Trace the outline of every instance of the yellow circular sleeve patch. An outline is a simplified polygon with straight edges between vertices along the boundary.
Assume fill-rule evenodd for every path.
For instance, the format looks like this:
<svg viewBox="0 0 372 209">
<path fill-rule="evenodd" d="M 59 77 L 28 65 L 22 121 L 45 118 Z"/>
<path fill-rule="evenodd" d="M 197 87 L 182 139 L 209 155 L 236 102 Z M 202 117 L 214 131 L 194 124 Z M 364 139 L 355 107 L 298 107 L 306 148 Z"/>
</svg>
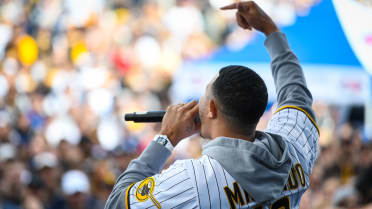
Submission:
<svg viewBox="0 0 372 209">
<path fill-rule="evenodd" d="M 138 201 L 140 202 L 144 202 L 148 200 L 149 198 L 153 202 L 156 207 L 160 209 L 161 207 L 160 203 L 157 201 L 153 195 L 153 193 L 155 185 L 155 181 L 152 177 L 148 177 L 150 178 L 147 178 L 140 183 L 136 190 L 135 196 Z"/>
</svg>

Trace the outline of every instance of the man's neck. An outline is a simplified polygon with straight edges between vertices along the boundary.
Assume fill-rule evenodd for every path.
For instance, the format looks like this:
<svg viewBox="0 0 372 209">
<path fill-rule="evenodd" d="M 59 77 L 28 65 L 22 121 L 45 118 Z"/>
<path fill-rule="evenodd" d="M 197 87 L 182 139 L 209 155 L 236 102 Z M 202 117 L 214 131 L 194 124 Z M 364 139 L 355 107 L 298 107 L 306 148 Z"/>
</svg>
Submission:
<svg viewBox="0 0 372 209">
<path fill-rule="evenodd" d="M 216 128 L 216 130 L 212 132 L 212 139 L 219 137 L 224 137 L 235 138 L 249 141 L 253 142 L 255 138 L 255 131 L 250 131 L 249 133 L 243 134 L 236 131 L 229 130 L 225 128 Z"/>
</svg>

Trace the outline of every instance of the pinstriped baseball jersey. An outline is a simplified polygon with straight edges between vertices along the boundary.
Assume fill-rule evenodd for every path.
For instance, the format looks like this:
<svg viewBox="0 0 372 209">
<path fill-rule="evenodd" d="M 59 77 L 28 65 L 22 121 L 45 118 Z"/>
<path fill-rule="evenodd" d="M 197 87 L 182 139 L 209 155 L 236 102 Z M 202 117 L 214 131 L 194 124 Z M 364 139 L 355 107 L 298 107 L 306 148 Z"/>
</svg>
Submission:
<svg viewBox="0 0 372 209">
<path fill-rule="evenodd" d="M 137 183 L 131 187 L 127 195 L 128 201 L 127 205 L 132 209 L 137 208 L 198 208 L 198 193 L 189 173 L 194 171 L 189 170 L 185 167 L 185 161 L 176 161 L 173 165 L 161 173 Z M 151 179 L 153 183 L 151 184 L 141 184 L 147 181 Z"/>
<path fill-rule="evenodd" d="M 196 160 L 184 160 L 178 161 L 161 173 L 148 178 L 129 187 L 126 197 L 125 197 L 128 208 L 200 208 L 205 209 L 232 208 L 252 208 L 256 209 L 265 208 L 299 208 L 300 199 L 302 195 L 309 186 L 309 176 L 318 152 L 318 129 L 313 120 L 304 110 L 294 106 L 284 106 L 278 110 L 269 123 L 266 132 L 281 135 L 288 143 L 289 152 L 292 163 L 288 181 L 283 189 L 281 196 L 277 199 L 272 201 L 259 204 L 254 200 L 217 160 L 205 155 Z"/>
<path fill-rule="evenodd" d="M 139 158 L 132 160 L 125 172 L 120 175 L 106 204 L 106 209 L 139 208 L 199 208 L 206 209 L 225 208 L 280 209 L 298 208 L 301 196 L 309 186 L 309 177 L 318 153 L 318 137 L 319 131 L 313 119 L 314 114 L 311 108 L 312 102 L 312 97 L 310 92 L 307 88 L 301 67 L 295 55 L 291 52 L 284 34 L 275 31 L 266 38 L 265 44 L 272 59 L 271 66 L 277 92 L 277 100 L 280 107 L 271 119 L 265 132 L 256 131 L 254 142 L 221 136 L 215 138 L 203 147 L 203 155 L 200 159 L 179 161 L 159 174 L 162 167 L 170 155 L 170 151 L 163 145 L 154 141 L 150 143 Z"/>
<path fill-rule="evenodd" d="M 275 133 L 283 136 L 288 142 L 289 151 L 292 161 L 292 166 L 289 178 L 282 194 L 284 200 L 287 196 L 290 204 L 290 208 L 299 208 L 300 198 L 309 186 L 309 177 L 318 154 L 318 148 L 319 130 L 314 121 L 307 112 L 295 106 L 284 106 L 279 108 L 270 121 L 266 130 L 266 132 Z"/>
</svg>

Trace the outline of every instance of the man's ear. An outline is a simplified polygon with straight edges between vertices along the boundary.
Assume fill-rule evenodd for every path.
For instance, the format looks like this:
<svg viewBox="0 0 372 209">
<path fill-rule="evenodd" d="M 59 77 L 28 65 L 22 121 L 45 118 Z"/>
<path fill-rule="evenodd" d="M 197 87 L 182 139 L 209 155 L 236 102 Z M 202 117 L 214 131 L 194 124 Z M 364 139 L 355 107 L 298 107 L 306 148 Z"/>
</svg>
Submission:
<svg viewBox="0 0 372 209">
<path fill-rule="evenodd" d="M 209 105 L 208 118 L 213 119 L 217 117 L 217 107 L 215 101 L 212 99 L 209 100 Z"/>
</svg>

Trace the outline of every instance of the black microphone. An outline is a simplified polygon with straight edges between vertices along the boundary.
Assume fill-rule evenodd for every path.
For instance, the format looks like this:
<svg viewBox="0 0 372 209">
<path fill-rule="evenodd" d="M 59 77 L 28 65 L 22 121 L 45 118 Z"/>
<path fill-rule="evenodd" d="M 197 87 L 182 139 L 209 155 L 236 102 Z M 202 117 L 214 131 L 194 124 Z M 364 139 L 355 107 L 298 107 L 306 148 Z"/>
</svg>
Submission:
<svg viewBox="0 0 372 209">
<path fill-rule="evenodd" d="M 165 115 L 166 111 L 149 111 L 147 112 L 136 112 L 125 114 L 124 119 L 126 120 L 124 121 L 142 122 L 142 123 L 147 122 L 162 122 L 163 116 Z"/>
<path fill-rule="evenodd" d="M 139 123 L 158 122 L 162 122 L 162 120 L 166 112 L 167 111 L 160 110 L 162 111 L 156 111 L 140 112 L 126 113 L 124 117 L 125 121 L 131 121 Z M 197 115 L 194 120 L 194 121 L 196 124 L 200 122 L 200 120 L 199 115 Z"/>
</svg>

